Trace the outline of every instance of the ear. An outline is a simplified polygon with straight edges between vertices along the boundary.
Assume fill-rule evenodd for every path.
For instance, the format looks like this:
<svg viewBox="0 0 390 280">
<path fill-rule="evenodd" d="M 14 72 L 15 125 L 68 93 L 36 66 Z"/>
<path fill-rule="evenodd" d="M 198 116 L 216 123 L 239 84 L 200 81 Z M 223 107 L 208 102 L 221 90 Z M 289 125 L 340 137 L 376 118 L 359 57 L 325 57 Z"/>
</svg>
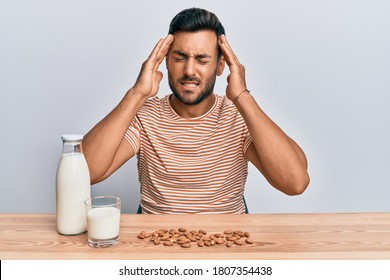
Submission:
<svg viewBox="0 0 390 280">
<path fill-rule="evenodd" d="M 222 55 L 219 59 L 217 67 L 217 76 L 221 76 L 224 70 L 226 62 L 225 64 L 225 60 L 223 56 Z"/>
</svg>

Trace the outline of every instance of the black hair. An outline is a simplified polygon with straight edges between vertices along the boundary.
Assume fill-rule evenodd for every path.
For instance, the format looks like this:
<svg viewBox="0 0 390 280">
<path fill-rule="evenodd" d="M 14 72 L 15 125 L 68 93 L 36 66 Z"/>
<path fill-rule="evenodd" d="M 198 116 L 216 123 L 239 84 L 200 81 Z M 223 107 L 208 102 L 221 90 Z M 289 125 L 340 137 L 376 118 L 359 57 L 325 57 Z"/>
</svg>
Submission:
<svg viewBox="0 0 390 280">
<path fill-rule="evenodd" d="M 218 18 L 215 14 L 206 10 L 198 8 L 190 8 L 182 11 L 177 14 L 172 20 L 170 24 L 169 30 L 169 34 L 174 34 L 181 31 L 190 32 L 194 32 L 204 30 L 210 30 L 215 32 L 218 38 L 221 34 L 225 34 L 225 30 Z"/>
</svg>

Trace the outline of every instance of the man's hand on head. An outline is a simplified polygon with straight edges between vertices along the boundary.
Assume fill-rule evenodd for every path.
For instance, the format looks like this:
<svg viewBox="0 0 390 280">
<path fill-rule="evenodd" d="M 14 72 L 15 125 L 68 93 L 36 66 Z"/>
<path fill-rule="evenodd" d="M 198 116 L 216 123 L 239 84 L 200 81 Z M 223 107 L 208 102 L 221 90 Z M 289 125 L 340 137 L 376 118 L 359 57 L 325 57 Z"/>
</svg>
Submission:
<svg viewBox="0 0 390 280">
<path fill-rule="evenodd" d="M 229 67 L 230 73 L 227 78 L 228 84 L 226 90 L 226 95 L 231 101 L 235 101 L 242 92 L 246 91 L 245 70 L 244 66 L 240 63 L 238 59 L 227 41 L 226 37 L 225 35 L 221 35 L 218 40 L 218 43 L 221 49 L 224 58 L 226 62 Z"/>
<path fill-rule="evenodd" d="M 173 39 L 173 35 L 169 34 L 164 38 L 160 39 L 152 51 L 148 58 L 142 65 L 142 67 L 136 82 L 133 88 L 138 92 L 148 97 L 152 97 L 156 95 L 158 91 L 160 82 L 163 76 L 162 72 L 158 71 L 159 66 L 165 58 L 172 43 Z"/>
</svg>

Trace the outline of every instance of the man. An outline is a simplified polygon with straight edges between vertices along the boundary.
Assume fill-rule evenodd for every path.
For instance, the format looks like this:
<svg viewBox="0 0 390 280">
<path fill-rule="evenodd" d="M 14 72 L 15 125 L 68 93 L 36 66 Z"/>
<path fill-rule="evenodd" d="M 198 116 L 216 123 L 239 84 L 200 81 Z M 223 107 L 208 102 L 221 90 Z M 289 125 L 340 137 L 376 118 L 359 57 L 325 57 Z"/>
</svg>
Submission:
<svg viewBox="0 0 390 280">
<path fill-rule="evenodd" d="M 83 143 L 84 153 L 88 163 L 92 184 L 104 180 L 129 159 L 137 154 L 139 177 L 141 188 L 141 204 L 143 213 L 245 213 L 243 197 L 249 161 L 255 165 L 273 187 L 289 195 L 300 194 L 305 190 L 309 182 L 306 157 L 300 147 L 281 130 L 260 108 L 247 88 L 244 68 L 238 60 L 227 41 L 223 26 L 214 14 L 203 9 L 193 8 L 182 11 L 174 17 L 170 25 L 169 35 L 159 41 L 143 65 L 135 84 L 126 94 L 119 104 L 85 136 Z M 169 84 L 173 93 L 160 99 L 156 96 L 163 74 L 157 69 L 165 58 L 167 67 Z M 227 80 L 226 95 L 220 96 L 213 92 L 216 77 L 223 73 L 226 63 L 230 72 Z"/>
</svg>

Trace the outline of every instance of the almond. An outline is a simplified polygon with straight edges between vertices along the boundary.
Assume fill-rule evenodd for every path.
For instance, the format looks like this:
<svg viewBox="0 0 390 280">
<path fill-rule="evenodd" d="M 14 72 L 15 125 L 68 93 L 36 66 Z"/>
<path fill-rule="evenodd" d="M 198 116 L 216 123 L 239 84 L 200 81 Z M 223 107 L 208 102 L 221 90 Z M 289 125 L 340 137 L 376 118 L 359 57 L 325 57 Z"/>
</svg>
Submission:
<svg viewBox="0 0 390 280">
<path fill-rule="evenodd" d="M 172 246 L 175 244 L 170 241 L 166 241 L 162 244 L 164 244 L 164 246 Z"/>
<path fill-rule="evenodd" d="M 247 242 L 245 243 L 252 244 L 253 244 L 253 240 L 249 238 L 248 237 L 245 241 Z"/>
</svg>

